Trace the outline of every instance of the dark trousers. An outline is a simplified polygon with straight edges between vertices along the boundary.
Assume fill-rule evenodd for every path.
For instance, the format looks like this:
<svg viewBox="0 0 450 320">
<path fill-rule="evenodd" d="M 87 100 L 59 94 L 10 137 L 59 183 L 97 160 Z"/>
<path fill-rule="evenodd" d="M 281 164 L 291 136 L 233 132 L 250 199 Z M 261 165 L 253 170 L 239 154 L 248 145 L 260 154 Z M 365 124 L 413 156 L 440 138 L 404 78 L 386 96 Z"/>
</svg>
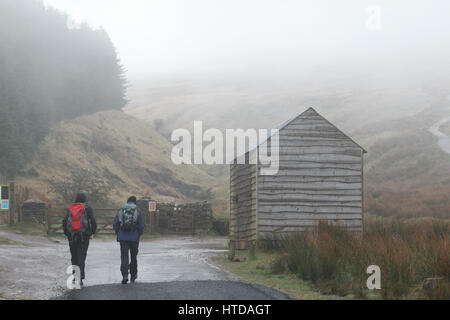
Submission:
<svg viewBox="0 0 450 320">
<path fill-rule="evenodd" d="M 70 241 L 69 244 L 71 255 L 71 261 L 72 265 L 77 265 L 80 269 L 81 275 L 81 279 L 85 279 L 85 263 L 88 249 L 89 245 L 89 239 L 87 239 L 83 241 L 77 240 L 79 241 Z"/>
<path fill-rule="evenodd" d="M 137 259 L 139 244 L 139 242 L 127 241 L 120 241 L 121 257 L 121 272 L 123 277 L 127 277 L 129 271 L 132 277 L 137 277 Z M 130 254 L 131 256 L 131 262 L 130 259 Z"/>
</svg>

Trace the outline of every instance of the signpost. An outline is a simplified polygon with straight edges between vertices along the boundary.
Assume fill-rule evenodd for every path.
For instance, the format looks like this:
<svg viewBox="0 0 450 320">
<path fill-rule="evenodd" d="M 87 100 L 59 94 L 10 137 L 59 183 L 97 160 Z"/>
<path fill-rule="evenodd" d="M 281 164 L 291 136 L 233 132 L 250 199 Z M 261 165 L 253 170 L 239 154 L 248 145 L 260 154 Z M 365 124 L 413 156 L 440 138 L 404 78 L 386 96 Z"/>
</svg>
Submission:
<svg viewBox="0 0 450 320">
<path fill-rule="evenodd" d="M 157 209 L 157 202 L 152 200 L 148 201 L 148 209 L 150 217 L 150 227 L 151 233 L 154 233 L 156 230 L 158 226 L 158 221 L 159 219 Z"/>
<path fill-rule="evenodd" d="M 4 211 L 9 210 L 9 203 L 10 197 L 9 186 L 7 185 L 1 185 L 1 200 L 0 198 L 1 203 L 0 210 Z"/>
<path fill-rule="evenodd" d="M 155 230 L 158 224 L 157 202 L 149 198 L 137 200 L 137 206 L 139 211 L 140 211 L 144 218 L 144 224 L 146 225 L 145 229 L 148 233 L 152 234 Z"/>
<path fill-rule="evenodd" d="M 156 212 L 156 201 L 149 201 L 149 212 Z"/>
<path fill-rule="evenodd" d="M 9 223 L 12 224 L 14 223 L 14 201 L 13 203 L 14 195 L 14 182 L 11 182 L 9 185 L 7 184 L 0 185 L 0 214 L 5 214 L 6 215 L 9 211 Z"/>
</svg>

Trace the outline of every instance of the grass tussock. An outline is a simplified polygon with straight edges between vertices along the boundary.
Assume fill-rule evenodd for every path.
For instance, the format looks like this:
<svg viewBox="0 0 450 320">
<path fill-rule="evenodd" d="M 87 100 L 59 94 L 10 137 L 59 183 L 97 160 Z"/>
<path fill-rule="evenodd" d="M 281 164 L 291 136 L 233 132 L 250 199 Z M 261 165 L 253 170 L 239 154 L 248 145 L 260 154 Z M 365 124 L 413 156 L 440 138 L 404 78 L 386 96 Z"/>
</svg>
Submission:
<svg viewBox="0 0 450 320">
<path fill-rule="evenodd" d="M 263 248 L 268 251 L 280 245 L 282 253 L 270 266 L 270 272 L 274 274 L 291 273 L 298 275 L 301 279 L 309 281 L 323 293 L 344 296 L 350 294 L 360 298 L 366 298 L 375 293 L 367 290 L 366 281 L 369 276 L 366 272 L 368 265 L 379 265 L 381 272 L 381 289 L 378 293 L 383 299 L 400 299 L 404 298 L 423 299 L 450 299 L 449 283 L 450 277 L 450 226 L 448 222 L 432 219 L 406 220 L 370 218 L 365 221 L 365 228 L 363 236 L 350 233 L 341 228 L 322 223 L 316 229 L 286 237 L 271 247 L 265 242 Z M 424 285 L 427 278 L 439 278 L 430 286 Z"/>
</svg>

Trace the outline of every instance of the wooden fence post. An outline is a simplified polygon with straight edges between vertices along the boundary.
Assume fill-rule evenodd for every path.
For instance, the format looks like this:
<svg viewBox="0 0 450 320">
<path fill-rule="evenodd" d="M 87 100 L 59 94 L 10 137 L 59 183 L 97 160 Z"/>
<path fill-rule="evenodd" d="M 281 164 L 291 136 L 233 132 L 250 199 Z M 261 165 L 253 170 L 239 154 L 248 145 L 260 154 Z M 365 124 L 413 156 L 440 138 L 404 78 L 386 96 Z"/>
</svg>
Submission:
<svg viewBox="0 0 450 320">
<path fill-rule="evenodd" d="M 47 226 L 47 234 L 50 235 L 51 231 L 51 226 L 50 215 L 50 211 L 49 213 L 51 206 L 51 204 L 47 204 L 49 205 L 45 207 L 45 218 Z"/>
<path fill-rule="evenodd" d="M 14 196 L 15 198 L 14 189 L 15 185 L 14 182 L 10 182 L 9 187 L 9 195 L 8 193 L 9 199 L 9 215 L 10 220 L 9 224 L 12 225 L 15 223 L 15 209 Z"/>
<path fill-rule="evenodd" d="M 195 210 L 192 210 L 192 235 L 195 235 Z"/>
<path fill-rule="evenodd" d="M 153 212 L 148 212 L 149 218 L 149 233 L 152 234 L 154 233 L 154 217 L 152 213 Z"/>
</svg>

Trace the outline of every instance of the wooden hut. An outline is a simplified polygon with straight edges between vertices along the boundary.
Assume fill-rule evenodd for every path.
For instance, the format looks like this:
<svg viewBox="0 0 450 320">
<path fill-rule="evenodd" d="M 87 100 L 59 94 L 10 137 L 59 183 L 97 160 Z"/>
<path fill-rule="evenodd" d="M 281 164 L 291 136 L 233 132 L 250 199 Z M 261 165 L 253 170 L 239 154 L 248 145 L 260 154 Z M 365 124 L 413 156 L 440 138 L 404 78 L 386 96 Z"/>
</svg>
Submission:
<svg viewBox="0 0 450 320">
<path fill-rule="evenodd" d="M 248 160 L 252 151 L 247 151 L 245 164 L 237 164 L 237 158 L 230 166 L 230 238 L 235 244 L 237 249 L 246 249 L 251 241 L 262 239 L 273 239 L 283 234 L 302 231 L 315 226 L 321 221 L 337 224 L 356 232 L 362 232 L 363 194 L 363 155 L 366 151 L 312 108 L 278 126 L 279 164 L 278 174 L 273 175 L 261 175 L 261 164 L 250 164 Z M 269 137 L 265 144 L 270 144 L 273 139 Z M 261 143 L 253 151 L 262 147 Z"/>
</svg>

